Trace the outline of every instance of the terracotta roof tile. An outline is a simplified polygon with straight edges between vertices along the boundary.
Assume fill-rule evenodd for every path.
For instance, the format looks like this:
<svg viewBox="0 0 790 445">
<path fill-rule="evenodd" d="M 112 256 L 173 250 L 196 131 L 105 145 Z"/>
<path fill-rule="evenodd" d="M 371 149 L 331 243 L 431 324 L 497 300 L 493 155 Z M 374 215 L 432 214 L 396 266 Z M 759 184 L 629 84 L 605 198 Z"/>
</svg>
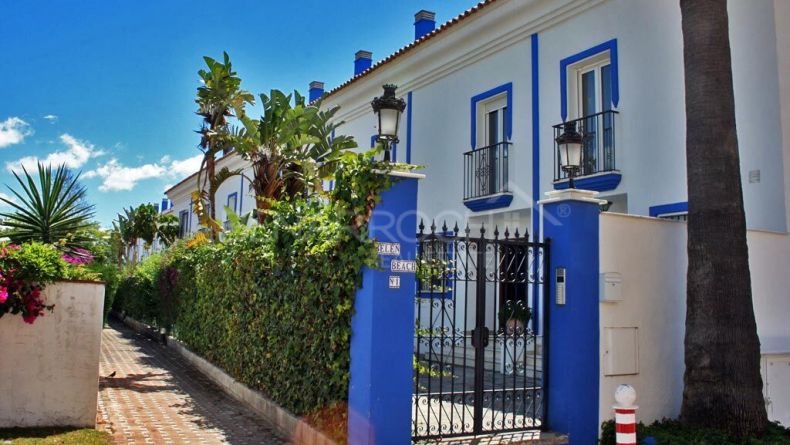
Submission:
<svg viewBox="0 0 790 445">
<path fill-rule="evenodd" d="M 324 97 L 328 97 L 336 93 L 375 71 L 399 57 L 415 49 L 425 42 L 434 38 L 440 34 L 488 6 L 496 2 L 498 0 L 481 0 L 478 4 L 449 20 L 433 31 L 412 42 L 402 47 L 392 54 L 385 58 L 374 63 L 370 68 L 355 76 L 326 93 Z"/>
</svg>

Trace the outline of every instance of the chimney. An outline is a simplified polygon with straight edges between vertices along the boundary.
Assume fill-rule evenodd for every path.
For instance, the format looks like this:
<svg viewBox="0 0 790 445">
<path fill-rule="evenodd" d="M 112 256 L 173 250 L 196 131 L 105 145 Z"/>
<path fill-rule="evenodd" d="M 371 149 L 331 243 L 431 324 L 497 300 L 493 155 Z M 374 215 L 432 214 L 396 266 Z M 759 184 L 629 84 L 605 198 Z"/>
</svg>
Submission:
<svg viewBox="0 0 790 445">
<path fill-rule="evenodd" d="M 319 81 L 312 81 L 309 85 L 309 101 L 310 103 L 314 102 L 322 97 L 324 93 L 324 83 Z"/>
<path fill-rule="evenodd" d="M 368 69 L 372 66 L 372 52 L 363 50 L 358 50 L 355 55 L 354 72 L 355 77 Z"/>
<path fill-rule="evenodd" d="M 421 10 L 415 14 L 415 20 L 414 24 L 415 32 L 415 40 L 418 40 L 424 36 L 434 31 L 436 25 L 435 18 L 435 13 L 430 11 L 425 10 Z"/>
</svg>

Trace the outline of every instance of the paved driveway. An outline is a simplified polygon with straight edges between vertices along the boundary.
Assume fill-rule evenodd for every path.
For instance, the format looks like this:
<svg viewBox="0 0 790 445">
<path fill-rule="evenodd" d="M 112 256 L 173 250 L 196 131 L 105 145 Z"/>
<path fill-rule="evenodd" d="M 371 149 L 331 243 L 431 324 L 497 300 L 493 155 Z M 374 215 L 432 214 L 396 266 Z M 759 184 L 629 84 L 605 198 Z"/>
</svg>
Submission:
<svg viewBox="0 0 790 445">
<path fill-rule="evenodd" d="M 103 332 L 100 372 L 99 425 L 112 434 L 116 444 L 205 444 L 264 445 L 285 443 L 273 434 L 263 421 L 227 395 L 195 369 L 167 348 L 132 331 L 115 320 Z"/>
</svg>

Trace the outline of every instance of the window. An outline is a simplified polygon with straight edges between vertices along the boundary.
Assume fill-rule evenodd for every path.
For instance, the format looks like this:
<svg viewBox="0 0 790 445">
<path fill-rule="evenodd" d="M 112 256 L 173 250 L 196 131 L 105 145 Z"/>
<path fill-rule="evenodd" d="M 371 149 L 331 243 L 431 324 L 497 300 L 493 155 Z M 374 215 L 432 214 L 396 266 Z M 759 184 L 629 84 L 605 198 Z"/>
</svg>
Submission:
<svg viewBox="0 0 790 445">
<path fill-rule="evenodd" d="M 561 131 L 565 123 L 573 123 L 577 131 L 584 136 L 581 171 L 577 172 L 578 177 L 605 173 L 603 182 L 586 184 L 584 187 L 599 191 L 614 189 L 619 183 L 620 174 L 615 163 L 615 123 L 619 98 L 619 84 L 617 39 L 612 39 L 560 60 L 560 92 L 562 124 L 553 127 Z M 555 184 L 566 180 L 567 174 L 561 170 L 555 158 Z"/>
<path fill-rule="evenodd" d="M 588 175 L 601 171 L 608 171 L 613 169 L 613 131 L 612 113 L 606 113 L 612 110 L 612 67 L 608 51 L 595 56 L 588 58 L 568 68 L 573 71 L 571 91 L 573 102 L 571 109 L 572 119 L 582 119 L 580 124 L 585 138 L 583 150 L 583 162 L 581 175 Z"/>
<path fill-rule="evenodd" d="M 474 200 L 498 194 L 508 193 L 508 154 L 512 132 L 512 83 L 508 83 L 471 97 L 471 151 L 464 153 L 464 200 Z M 506 207 L 511 201 L 506 199 L 489 208 Z M 477 211 L 483 209 L 472 206 L 465 202 L 470 209 Z"/>
<path fill-rule="evenodd" d="M 478 125 L 480 126 L 478 134 L 477 148 L 487 147 L 495 145 L 506 141 L 505 131 L 506 125 L 506 117 L 508 109 L 507 104 L 507 95 L 501 94 L 492 99 L 478 104 Z"/>
<path fill-rule="evenodd" d="M 189 212 L 186 210 L 184 210 L 179 213 L 179 237 L 184 238 L 189 232 Z"/>
<path fill-rule="evenodd" d="M 231 209 L 234 213 L 238 213 L 237 206 L 237 202 L 238 194 L 235 192 L 228 194 L 227 201 L 227 207 Z"/>
</svg>

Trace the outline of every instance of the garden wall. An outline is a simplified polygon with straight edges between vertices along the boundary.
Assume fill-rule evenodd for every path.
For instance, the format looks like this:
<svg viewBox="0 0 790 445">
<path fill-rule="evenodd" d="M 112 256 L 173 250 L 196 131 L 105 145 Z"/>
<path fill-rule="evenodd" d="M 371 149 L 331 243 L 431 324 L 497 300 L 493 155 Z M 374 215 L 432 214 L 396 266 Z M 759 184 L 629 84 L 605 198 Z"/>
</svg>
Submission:
<svg viewBox="0 0 790 445">
<path fill-rule="evenodd" d="M 600 273 L 614 272 L 621 274 L 622 301 L 600 303 L 601 364 L 599 417 L 601 421 L 612 419 L 613 392 L 620 383 L 632 384 L 638 392 L 639 420 L 645 422 L 679 415 L 683 390 L 686 286 L 686 223 L 621 214 L 603 213 L 600 225 Z M 786 320 L 790 310 L 790 275 L 786 266 L 790 263 L 790 235 L 768 232 L 748 231 L 748 240 L 754 308 L 762 350 L 764 383 L 768 355 L 790 353 L 790 325 Z M 790 400 L 774 400 L 777 409 L 768 416 L 782 421 L 781 405 L 790 406 Z M 635 372 L 627 369 L 635 365 Z"/>
<path fill-rule="evenodd" d="M 20 315 L 7 314 L 0 319 L 0 428 L 15 427 L 59 426 L 94 427 L 96 418 L 100 351 L 103 320 L 104 285 L 84 282 L 57 282 L 46 287 L 43 293 L 45 302 L 55 305 L 54 311 L 36 319 L 32 325 L 25 323 Z"/>
</svg>

